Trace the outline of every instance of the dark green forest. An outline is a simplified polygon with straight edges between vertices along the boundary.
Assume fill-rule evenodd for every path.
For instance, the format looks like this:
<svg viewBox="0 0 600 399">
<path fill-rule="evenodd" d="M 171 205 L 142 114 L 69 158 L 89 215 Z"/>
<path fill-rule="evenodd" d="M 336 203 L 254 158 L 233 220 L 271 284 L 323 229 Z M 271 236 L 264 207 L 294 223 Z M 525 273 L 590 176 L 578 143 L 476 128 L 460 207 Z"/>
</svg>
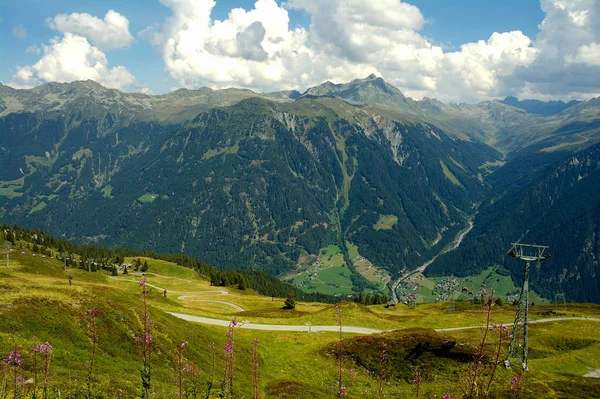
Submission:
<svg viewBox="0 0 600 399">
<path fill-rule="evenodd" d="M 564 293 L 569 300 L 600 302 L 600 207 L 600 146 L 596 145 L 576 154 L 555 154 L 537 154 L 513 161 L 490 176 L 491 181 L 497 180 L 495 196 L 481 205 L 472 231 L 457 250 L 442 256 L 427 269 L 427 274 L 432 276 L 449 274 L 464 276 L 479 272 L 492 264 L 500 264 L 509 270 L 515 279 L 520 282 L 523 277 L 523 263 L 506 256 L 512 243 L 522 238 L 522 242 L 550 246 L 551 258 L 531 270 L 531 286 L 544 297 L 553 298 L 558 293 Z M 533 164 L 528 170 L 538 170 L 534 180 L 530 174 L 523 174 L 523 163 Z M 502 184 L 510 185 L 505 189 Z"/>
</svg>

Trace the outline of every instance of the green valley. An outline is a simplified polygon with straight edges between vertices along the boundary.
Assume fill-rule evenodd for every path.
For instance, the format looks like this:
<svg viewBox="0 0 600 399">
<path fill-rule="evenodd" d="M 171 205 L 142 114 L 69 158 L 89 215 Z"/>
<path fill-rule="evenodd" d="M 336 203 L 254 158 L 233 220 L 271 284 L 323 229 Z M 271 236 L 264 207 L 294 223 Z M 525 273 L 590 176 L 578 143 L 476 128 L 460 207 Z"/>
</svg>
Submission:
<svg viewBox="0 0 600 399">
<path fill-rule="evenodd" d="M 48 245 L 38 244 L 42 236 L 21 231 L 11 253 L 9 266 L 0 268 L 0 355 L 5 356 L 17 347 L 24 362 L 15 372 L 27 379 L 33 378 L 33 353 L 29 350 L 35 339 L 52 344 L 52 358 L 48 383 L 50 397 L 76 398 L 86 395 L 90 344 L 86 309 L 94 309 L 98 328 L 94 370 L 90 382 L 93 397 L 138 398 L 141 385 L 139 370 L 141 359 L 133 337 L 142 331 L 143 290 L 147 290 L 148 315 L 152 321 L 152 391 L 155 398 L 171 398 L 177 393 L 176 347 L 185 342 L 185 362 L 192 362 L 202 371 L 198 374 L 184 374 L 182 384 L 188 390 L 196 387 L 198 397 L 221 397 L 225 365 L 223 349 L 227 342 L 227 323 L 234 319 L 239 322 L 235 328 L 234 389 L 240 397 L 251 395 L 253 385 L 250 372 L 252 365 L 251 347 L 257 339 L 258 390 L 261 396 L 272 398 L 325 398 L 337 395 L 331 384 L 338 378 L 336 357 L 338 321 L 341 311 L 344 350 L 343 381 L 351 397 L 376 398 L 379 390 L 378 349 L 383 341 L 388 347 L 389 370 L 384 376 L 382 388 L 387 397 L 406 397 L 414 395 L 413 373 L 418 370 L 423 379 L 418 387 L 425 396 L 459 395 L 474 346 L 481 340 L 482 305 L 458 300 L 454 314 L 448 314 L 446 304 L 422 304 L 413 309 L 403 305 L 388 310 L 381 305 L 364 306 L 348 302 L 337 305 L 299 301 L 294 310 L 282 310 L 283 298 L 257 295 L 254 290 L 212 286 L 203 273 L 160 259 L 140 256 L 124 257 L 121 262 L 135 266 L 138 260 L 149 265 L 144 275 L 132 270 L 125 274 L 119 269 L 116 276 L 105 270 L 90 272 L 71 264 L 63 271 L 63 261 L 54 257 L 60 252 L 48 235 L 43 237 Z M 565 398 L 572 386 L 584 387 L 591 397 L 600 392 L 593 380 L 583 377 L 592 368 L 600 368 L 600 341 L 595 338 L 600 309 L 597 305 L 569 304 L 559 306 L 538 304 L 531 308 L 530 371 L 523 375 L 522 398 L 537 398 L 541 394 L 551 398 Z M 513 372 L 498 368 L 492 390 L 496 398 L 507 397 Z M 504 305 L 492 308 L 492 322 L 510 324 L 516 308 Z M 449 341 L 456 343 L 454 349 L 425 351 L 418 357 L 407 356 L 425 345 L 435 348 Z M 340 248 L 329 247 L 319 255 L 324 262 L 335 262 Z M 85 253 L 70 253 L 69 262 L 82 261 Z M 467 283 L 479 284 L 491 278 L 480 276 Z M 10 378 L 2 388 L 12 393 Z M 22 389 L 31 393 L 33 386 L 29 381 Z M 491 357 L 493 344 L 484 348 Z M 292 329 L 283 334 L 277 329 Z M 493 279 L 499 276 L 490 270 Z"/>
</svg>

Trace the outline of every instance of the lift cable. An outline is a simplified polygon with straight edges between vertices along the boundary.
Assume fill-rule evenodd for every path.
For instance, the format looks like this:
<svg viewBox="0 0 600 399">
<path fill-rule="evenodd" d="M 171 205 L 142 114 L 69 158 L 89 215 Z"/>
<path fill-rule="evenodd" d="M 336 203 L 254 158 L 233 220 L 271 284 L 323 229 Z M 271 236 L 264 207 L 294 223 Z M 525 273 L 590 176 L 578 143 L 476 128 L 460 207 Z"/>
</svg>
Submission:
<svg viewBox="0 0 600 399">
<path fill-rule="evenodd" d="M 600 204 L 599 204 L 594 207 L 577 216 L 576 216 L 556 227 L 548 231 L 547 232 L 537 236 L 534 240 L 535 241 L 565 227 L 567 225 L 578 219 L 583 217 L 590 213 L 594 212 L 595 211 L 600 208 Z"/>
</svg>

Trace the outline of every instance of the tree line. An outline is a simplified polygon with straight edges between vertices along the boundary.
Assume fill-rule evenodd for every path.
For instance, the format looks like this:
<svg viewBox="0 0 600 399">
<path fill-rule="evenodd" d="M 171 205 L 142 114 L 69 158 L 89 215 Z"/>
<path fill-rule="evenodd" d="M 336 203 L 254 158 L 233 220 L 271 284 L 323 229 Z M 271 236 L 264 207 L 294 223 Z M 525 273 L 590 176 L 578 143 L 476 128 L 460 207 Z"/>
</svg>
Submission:
<svg viewBox="0 0 600 399">
<path fill-rule="evenodd" d="M 106 269 L 115 274 L 118 266 L 123 265 L 125 257 L 131 257 L 136 258 L 143 257 L 161 260 L 174 263 L 178 265 L 192 269 L 210 281 L 213 286 L 235 287 L 243 290 L 251 289 L 264 296 L 279 297 L 285 297 L 291 292 L 301 301 L 313 302 L 336 303 L 341 299 L 331 295 L 316 293 L 306 293 L 262 271 L 248 270 L 220 270 L 195 258 L 181 254 L 163 254 L 145 250 L 141 251 L 127 248 L 114 248 L 92 245 L 79 245 L 65 239 L 55 237 L 39 229 L 28 229 L 18 225 L 1 224 L 0 229 L 3 239 L 15 245 L 21 242 L 30 243 L 32 251 L 50 256 L 54 251 L 62 256 L 66 257 L 66 263 L 68 267 L 76 267 L 93 272 L 99 269 Z M 137 265 L 138 259 L 134 259 L 134 268 L 143 272 L 149 270 L 146 262 Z M 80 257 L 78 262 L 76 254 Z M 92 259 L 94 263 L 88 264 Z"/>
</svg>

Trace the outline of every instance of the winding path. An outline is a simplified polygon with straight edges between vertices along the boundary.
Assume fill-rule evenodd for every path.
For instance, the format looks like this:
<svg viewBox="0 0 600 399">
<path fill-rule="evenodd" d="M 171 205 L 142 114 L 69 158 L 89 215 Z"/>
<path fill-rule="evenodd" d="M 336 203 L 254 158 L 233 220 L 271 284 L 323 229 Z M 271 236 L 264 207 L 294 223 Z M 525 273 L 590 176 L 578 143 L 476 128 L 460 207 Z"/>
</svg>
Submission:
<svg viewBox="0 0 600 399">
<path fill-rule="evenodd" d="M 301 325 L 285 325 L 263 324 L 255 324 L 248 321 L 243 321 L 238 324 L 238 328 L 271 331 L 284 331 L 307 332 L 339 332 L 339 326 Z M 181 319 L 197 323 L 208 325 L 222 326 L 227 327 L 231 321 L 227 320 L 217 319 L 191 315 L 174 312 L 166 312 L 169 314 Z M 348 326 L 344 326 L 343 331 L 347 333 L 368 334 L 382 333 L 382 330 L 362 327 Z"/>
<path fill-rule="evenodd" d="M 339 332 L 339 326 L 301 325 L 286 325 L 264 324 L 256 324 L 246 321 L 239 323 L 239 328 L 260 330 L 273 331 L 319 332 Z M 166 312 L 169 314 L 178 318 L 192 322 L 209 325 L 224 326 L 229 326 L 230 320 L 217 319 L 191 315 L 174 312 Z M 560 318 L 548 318 L 529 321 L 530 324 L 546 323 L 575 320 L 592 321 L 600 322 L 600 318 L 572 317 L 564 317 Z M 370 328 L 351 326 L 344 326 L 343 331 L 347 333 L 366 334 L 374 334 L 393 330 L 383 330 Z M 433 329 L 438 332 L 455 331 L 469 329 L 475 329 L 483 327 L 481 324 L 476 326 L 469 326 Z M 506 325 L 512 325 L 512 323 L 506 323 Z"/>
<path fill-rule="evenodd" d="M 301 325 L 256 324 L 246 321 L 241 321 L 238 328 L 271 331 L 321 332 L 339 332 L 339 326 L 309 325 L 311 324 Z M 171 290 L 170 293 L 189 294 L 191 295 L 179 295 L 177 299 L 185 300 L 219 303 L 232 307 L 241 313 L 246 310 L 235 303 L 225 301 L 201 299 L 195 297 L 199 295 L 226 295 L 230 293 L 225 290 L 187 291 L 179 291 Z M 231 321 L 227 320 L 191 315 L 175 312 L 166 312 L 173 316 L 188 321 L 208 325 L 222 326 L 227 327 Z M 593 321 L 600 322 L 600 318 L 588 317 L 560 317 L 558 318 L 546 318 L 528 321 L 532 324 L 577 320 L 582 321 Z M 343 331 L 347 333 L 364 334 L 374 334 L 392 330 L 383 330 L 371 328 L 352 326 L 344 326 Z M 435 331 L 441 332 L 471 329 L 477 329 L 483 327 L 482 325 L 469 326 L 442 328 L 435 329 Z M 474 225 L 470 222 L 469 228 L 462 232 L 455 242 L 453 246 L 449 247 L 444 253 L 456 248 Z M 109 276 L 112 280 L 133 282 L 140 283 L 134 278 L 128 278 Z M 164 288 L 147 283 L 146 285 L 159 290 L 164 290 Z M 434 260 L 432 260 L 417 269 L 423 270 Z M 190 282 L 192 281 L 173 277 L 173 278 Z M 512 321 L 504 324 L 507 325 L 512 325 Z M 169 277 L 153 274 L 162 277 Z"/>
</svg>

